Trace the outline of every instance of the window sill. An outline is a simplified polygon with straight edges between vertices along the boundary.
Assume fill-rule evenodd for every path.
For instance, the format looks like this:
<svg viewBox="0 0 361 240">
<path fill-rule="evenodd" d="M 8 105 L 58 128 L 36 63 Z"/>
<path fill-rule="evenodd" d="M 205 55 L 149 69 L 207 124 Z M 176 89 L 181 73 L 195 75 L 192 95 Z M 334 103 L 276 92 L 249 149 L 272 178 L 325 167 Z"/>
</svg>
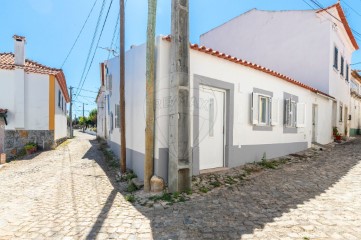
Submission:
<svg viewBox="0 0 361 240">
<path fill-rule="evenodd" d="M 273 129 L 271 125 L 262 125 L 256 124 L 258 125 L 253 125 L 253 131 L 272 131 Z"/>
</svg>

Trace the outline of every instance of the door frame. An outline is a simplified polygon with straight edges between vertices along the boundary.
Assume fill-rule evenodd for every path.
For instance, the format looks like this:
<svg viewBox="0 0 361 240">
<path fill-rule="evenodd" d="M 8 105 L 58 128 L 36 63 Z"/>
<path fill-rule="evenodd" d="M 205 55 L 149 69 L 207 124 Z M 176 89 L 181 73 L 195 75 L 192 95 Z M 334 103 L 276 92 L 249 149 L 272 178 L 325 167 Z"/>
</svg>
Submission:
<svg viewBox="0 0 361 240">
<path fill-rule="evenodd" d="M 204 88 L 202 89 L 207 89 L 211 91 L 215 91 L 220 92 L 223 94 L 223 113 L 222 111 L 223 117 L 223 140 L 222 138 L 223 144 L 223 153 L 222 166 L 220 167 L 225 167 L 225 159 L 226 153 L 225 155 L 226 149 L 226 131 L 225 131 L 227 128 L 227 116 L 226 111 L 227 103 L 226 101 L 227 91 L 221 88 L 212 87 L 207 85 L 201 84 L 199 85 L 199 89 Z M 205 169 L 199 169 L 202 170 L 207 170 Z M 199 161 L 201 160 L 199 157 Z M 200 161 L 199 164 L 200 166 Z M 200 144 L 199 142 L 198 144 Z"/>
<path fill-rule="evenodd" d="M 318 126 L 317 122 L 318 124 L 318 105 L 316 104 L 312 104 L 312 120 L 311 118 L 312 122 L 312 137 L 311 142 L 313 142 L 317 143 L 317 138 Z M 315 121 L 315 125 L 314 123 Z"/>
<path fill-rule="evenodd" d="M 200 85 L 211 87 L 218 89 L 224 90 L 226 92 L 225 97 L 225 106 L 224 110 L 225 112 L 224 116 L 226 117 L 224 134 L 225 140 L 224 163 L 224 167 L 229 167 L 230 165 L 229 160 L 232 153 L 233 141 L 233 134 L 234 112 L 234 84 L 232 83 L 219 80 L 195 74 L 191 77 L 193 77 L 193 96 L 192 100 L 195 102 L 193 110 L 193 124 L 192 137 L 193 141 L 192 158 L 192 175 L 200 175 L 199 160 L 199 149 L 199 139 L 195 137 L 199 135 L 199 110 L 197 107 L 197 103 L 199 99 L 199 89 Z"/>
</svg>

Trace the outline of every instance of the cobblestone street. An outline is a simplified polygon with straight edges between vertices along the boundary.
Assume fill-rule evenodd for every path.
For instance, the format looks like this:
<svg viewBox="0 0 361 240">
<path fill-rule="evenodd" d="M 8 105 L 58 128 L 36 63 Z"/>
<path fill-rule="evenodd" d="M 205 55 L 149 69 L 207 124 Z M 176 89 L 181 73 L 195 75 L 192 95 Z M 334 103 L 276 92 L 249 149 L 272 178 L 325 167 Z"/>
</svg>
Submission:
<svg viewBox="0 0 361 240">
<path fill-rule="evenodd" d="M 97 143 L 93 136 L 77 133 L 77 137 L 67 142 L 55 150 L 41 153 L 31 160 L 13 161 L 0 170 L 0 239 L 301 239 L 361 239 L 361 138 L 319 152 L 318 156 L 308 160 L 282 165 L 279 169 L 263 171 L 248 181 L 229 187 L 221 187 L 183 203 L 178 203 L 165 209 L 134 206 L 126 201 L 118 189 L 112 173 L 107 170 Z"/>
</svg>

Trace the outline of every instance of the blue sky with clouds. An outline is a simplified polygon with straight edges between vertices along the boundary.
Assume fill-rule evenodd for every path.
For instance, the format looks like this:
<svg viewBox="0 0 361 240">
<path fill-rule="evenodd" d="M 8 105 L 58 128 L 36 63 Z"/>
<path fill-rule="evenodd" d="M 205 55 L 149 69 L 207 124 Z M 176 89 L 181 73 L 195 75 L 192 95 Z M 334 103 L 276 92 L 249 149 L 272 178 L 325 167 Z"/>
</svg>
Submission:
<svg viewBox="0 0 361 240">
<path fill-rule="evenodd" d="M 95 30 L 97 21 L 103 0 L 10 0 L 1 2 L 0 25 L 0 52 L 13 52 L 13 46 L 12 36 L 16 34 L 26 36 L 27 40 L 26 51 L 27 58 L 34 60 L 51 67 L 60 68 L 95 2 L 95 7 L 78 41 L 63 68 L 67 78 L 68 86 L 78 86 L 81 78 Z M 313 8 L 317 8 L 310 0 L 190 0 L 190 41 L 197 44 L 201 34 L 227 21 L 232 18 L 253 8 L 272 10 L 310 9 L 310 4 Z M 144 43 L 146 38 L 147 10 L 147 0 L 126 0 L 126 50 L 132 45 Z M 99 63 L 108 58 L 108 52 L 102 48 L 98 48 L 94 56 L 94 60 L 84 84 L 84 89 L 96 92 L 99 86 Z M 98 47 L 109 48 L 111 44 L 119 11 L 119 0 L 113 0 L 100 42 Z M 158 0 L 157 19 L 157 28 L 156 33 L 166 35 L 170 33 L 171 0 Z M 361 0 L 340 0 L 344 9 L 351 28 L 361 33 Z M 77 100 L 75 108 L 80 111 L 81 102 L 87 103 L 86 110 L 94 108 L 93 98 L 97 94 L 92 92 L 82 92 Z M 108 9 L 112 0 L 105 0 L 104 11 L 95 41 L 95 46 Z M 324 7 L 334 4 L 337 0 L 318 0 Z M 354 53 L 353 62 L 361 62 L 360 50 Z M 114 41 L 119 42 L 117 30 Z M 115 43 L 111 48 L 117 48 L 120 43 Z M 354 67 L 361 68 L 361 64 Z M 361 41 L 357 42 L 361 45 Z"/>
</svg>

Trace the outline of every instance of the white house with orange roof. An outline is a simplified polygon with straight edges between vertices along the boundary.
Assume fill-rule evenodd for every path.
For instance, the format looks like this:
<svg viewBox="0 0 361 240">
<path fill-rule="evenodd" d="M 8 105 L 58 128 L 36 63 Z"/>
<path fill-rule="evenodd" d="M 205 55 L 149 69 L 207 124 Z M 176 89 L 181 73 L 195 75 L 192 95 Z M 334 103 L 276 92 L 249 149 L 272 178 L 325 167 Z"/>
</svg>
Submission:
<svg viewBox="0 0 361 240">
<path fill-rule="evenodd" d="M 340 3 L 339 2 L 324 9 L 306 10 L 266 11 L 254 9 L 240 15 L 202 35 L 199 40 L 201 44 L 234 56 L 244 58 L 267 67 L 283 73 L 301 82 L 335 97 L 336 101 L 333 104 L 332 126 L 337 128 L 344 135 L 349 135 L 350 91 L 349 81 L 350 77 L 350 66 L 353 52 L 359 48 Z"/>
<path fill-rule="evenodd" d="M 205 171 L 239 166 L 246 163 L 260 161 L 264 155 L 268 158 L 278 157 L 304 150 L 311 147 L 312 142 L 326 144 L 332 142 L 332 104 L 335 99 L 330 95 L 273 70 L 203 46 L 190 45 L 190 106 L 191 122 L 192 174 L 197 175 Z M 125 70 L 125 101 L 127 151 L 127 167 L 134 170 L 138 177 L 143 179 L 144 174 L 146 90 L 146 44 L 131 48 L 126 54 Z M 158 37 L 156 41 L 155 68 L 156 73 L 155 86 L 155 127 L 154 174 L 168 180 L 168 135 L 169 107 L 177 102 L 169 98 L 170 54 L 171 37 Z M 113 152 L 119 156 L 120 143 L 119 112 L 119 72 L 119 58 L 114 58 L 104 62 L 105 70 L 102 70 L 100 93 L 97 98 L 98 104 L 104 111 L 102 115 L 106 139 Z"/>
<path fill-rule="evenodd" d="M 350 112 L 351 116 L 350 123 L 350 136 L 360 135 L 361 133 L 361 77 L 359 73 L 361 70 L 352 70 L 351 72 L 350 91 L 351 95 L 350 104 Z"/>
<path fill-rule="evenodd" d="M 63 71 L 60 69 L 51 68 L 25 58 L 25 47 L 26 41 L 25 37 L 18 36 L 14 36 L 14 41 L 15 49 L 14 53 L 0 53 L 0 108 L 4 114 L 0 114 L 0 153 L 5 152 L 9 158 L 15 157 L 25 144 L 32 142 L 38 143 L 39 148 L 48 149 L 54 146 L 58 142 L 67 137 L 67 111 L 66 105 L 70 99 L 68 94 L 66 80 Z"/>
</svg>

